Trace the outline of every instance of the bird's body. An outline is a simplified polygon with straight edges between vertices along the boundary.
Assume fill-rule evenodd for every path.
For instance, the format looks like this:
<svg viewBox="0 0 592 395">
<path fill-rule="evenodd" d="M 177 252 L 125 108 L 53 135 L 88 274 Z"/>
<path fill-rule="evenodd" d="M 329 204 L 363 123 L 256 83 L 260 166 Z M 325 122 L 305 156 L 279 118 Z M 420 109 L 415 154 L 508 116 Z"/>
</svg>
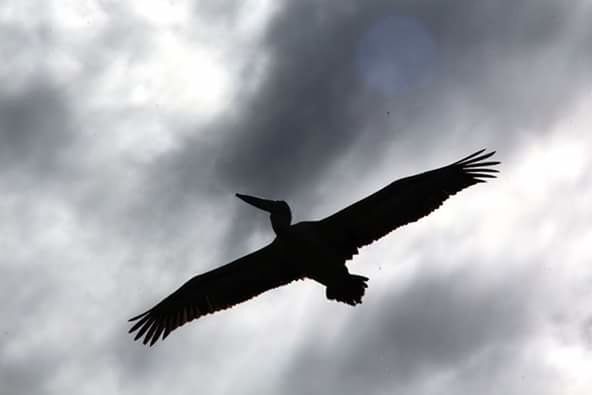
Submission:
<svg viewBox="0 0 592 395">
<path fill-rule="evenodd" d="M 395 181 L 377 192 L 322 220 L 300 222 L 292 225 L 290 207 L 283 201 L 273 201 L 237 194 L 243 201 L 271 213 L 271 221 L 276 237 L 270 244 L 223 266 L 192 278 L 177 290 L 145 313 L 134 317 L 129 321 L 137 321 L 129 331 L 138 331 L 134 339 L 144 338 L 142 343 L 153 345 L 160 337 L 165 338 L 176 328 L 201 316 L 231 307 L 266 291 L 302 279 L 311 279 L 325 286 L 328 299 L 355 305 L 362 302 L 368 278 L 350 273 L 345 265 L 361 248 L 384 236 L 399 227 L 422 218 L 436 209 L 450 196 L 467 187 L 494 177 L 497 170 L 490 168 L 500 162 L 484 161 L 495 153 L 482 150 L 447 166 Z"/>
<path fill-rule="evenodd" d="M 367 278 L 360 276 L 350 276 L 345 263 L 351 256 L 349 249 L 342 249 L 336 240 L 332 241 L 329 234 L 324 231 L 322 221 L 307 221 L 292 225 L 286 233 L 279 236 L 271 243 L 278 243 L 278 250 L 290 252 L 285 262 L 304 278 L 312 279 L 327 287 L 327 298 L 334 299 L 353 305 L 360 303 L 363 295 Z M 348 288 L 338 288 L 345 281 L 353 281 L 351 277 L 357 279 L 351 286 L 363 279 L 362 284 L 358 284 L 359 287 L 347 292 Z"/>
</svg>

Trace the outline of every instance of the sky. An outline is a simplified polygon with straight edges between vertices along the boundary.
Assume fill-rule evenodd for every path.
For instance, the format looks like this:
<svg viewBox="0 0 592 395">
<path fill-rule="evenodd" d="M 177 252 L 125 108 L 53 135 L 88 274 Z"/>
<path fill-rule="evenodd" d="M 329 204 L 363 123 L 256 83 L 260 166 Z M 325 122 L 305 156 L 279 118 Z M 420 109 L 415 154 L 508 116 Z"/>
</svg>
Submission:
<svg viewBox="0 0 592 395">
<path fill-rule="evenodd" d="M 278 394 L 493 394 L 588 395 L 592 389 L 592 177 L 588 171 L 592 166 L 592 2 L 585 0 L 336 1 L 211 0 L 41 1 L 21 0 L 0 3 L 0 254 L 0 386 L 5 394 Z M 460 192 L 427 218 L 398 230 L 360 252 L 349 265 L 350 271 L 370 278 L 363 304 L 354 307 L 326 300 L 322 286 L 302 281 L 267 293 L 234 308 L 190 323 L 150 349 L 131 340 L 127 319 L 147 309 L 192 276 L 264 246 L 274 238 L 267 216 L 233 197 L 236 192 L 289 201 L 295 221 L 323 218 L 398 178 L 451 163 L 481 148 L 495 149 L 502 164 L 499 179 Z"/>
</svg>

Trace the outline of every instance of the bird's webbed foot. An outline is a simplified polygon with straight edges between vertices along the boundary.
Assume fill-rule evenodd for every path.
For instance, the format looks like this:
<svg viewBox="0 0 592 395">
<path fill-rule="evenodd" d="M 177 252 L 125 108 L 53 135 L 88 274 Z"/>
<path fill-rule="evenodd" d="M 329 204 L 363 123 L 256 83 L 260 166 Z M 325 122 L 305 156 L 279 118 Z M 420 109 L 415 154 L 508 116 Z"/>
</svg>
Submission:
<svg viewBox="0 0 592 395">
<path fill-rule="evenodd" d="M 330 300 L 336 300 L 353 306 L 362 303 L 362 298 L 367 287 L 368 278 L 363 276 L 350 274 L 333 284 L 326 287 L 326 297 Z"/>
</svg>

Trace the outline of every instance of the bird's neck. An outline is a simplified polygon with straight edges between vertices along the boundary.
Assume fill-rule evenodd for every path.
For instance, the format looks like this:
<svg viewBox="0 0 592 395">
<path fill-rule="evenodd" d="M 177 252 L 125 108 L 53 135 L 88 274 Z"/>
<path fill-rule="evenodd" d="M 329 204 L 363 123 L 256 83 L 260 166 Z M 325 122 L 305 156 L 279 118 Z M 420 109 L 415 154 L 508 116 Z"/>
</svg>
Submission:
<svg viewBox="0 0 592 395">
<path fill-rule="evenodd" d="M 280 236 L 286 233 L 290 227 L 291 223 L 291 215 L 283 213 L 282 214 L 278 213 L 279 214 L 273 213 L 270 218 L 272 226 L 276 236 Z"/>
</svg>

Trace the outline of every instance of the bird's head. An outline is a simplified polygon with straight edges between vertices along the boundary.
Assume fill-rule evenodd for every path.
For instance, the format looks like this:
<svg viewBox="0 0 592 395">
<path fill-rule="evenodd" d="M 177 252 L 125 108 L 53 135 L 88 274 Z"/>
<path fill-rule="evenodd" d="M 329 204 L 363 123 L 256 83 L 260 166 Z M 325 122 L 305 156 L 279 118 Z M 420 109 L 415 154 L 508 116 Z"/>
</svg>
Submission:
<svg viewBox="0 0 592 395">
<path fill-rule="evenodd" d="M 253 206 L 270 213 L 270 219 L 272 223 L 272 227 L 276 234 L 278 235 L 287 229 L 291 223 L 291 211 L 289 205 L 284 201 L 279 201 L 269 200 L 247 195 L 237 193 L 236 196 L 247 203 Z"/>
</svg>

